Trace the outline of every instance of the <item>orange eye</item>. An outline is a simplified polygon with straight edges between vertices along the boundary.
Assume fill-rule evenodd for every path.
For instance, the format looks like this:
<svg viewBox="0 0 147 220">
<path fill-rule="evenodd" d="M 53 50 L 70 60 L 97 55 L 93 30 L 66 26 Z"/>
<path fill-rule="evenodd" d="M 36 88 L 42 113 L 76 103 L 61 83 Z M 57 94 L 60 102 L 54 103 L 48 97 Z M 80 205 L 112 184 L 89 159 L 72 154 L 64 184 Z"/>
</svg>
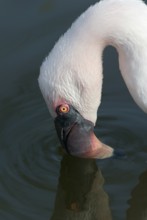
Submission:
<svg viewBox="0 0 147 220">
<path fill-rule="evenodd" d="M 60 114 L 61 113 L 68 113 L 70 109 L 68 105 L 66 104 L 62 105 L 59 107 Z"/>
</svg>

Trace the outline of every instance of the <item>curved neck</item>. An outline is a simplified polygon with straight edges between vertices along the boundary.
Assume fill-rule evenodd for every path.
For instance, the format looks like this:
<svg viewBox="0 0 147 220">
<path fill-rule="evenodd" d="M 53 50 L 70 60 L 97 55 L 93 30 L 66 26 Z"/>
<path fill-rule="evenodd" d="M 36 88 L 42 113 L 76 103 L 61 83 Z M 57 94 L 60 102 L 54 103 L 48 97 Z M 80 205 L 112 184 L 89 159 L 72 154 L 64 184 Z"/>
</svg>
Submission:
<svg viewBox="0 0 147 220">
<path fill-rule="evenodd" d="M 97 110 L 101 101 L 102 81 L 103 77 L 102 72 L 102 56 L 104 48 L 108 45 L 112 45 L 117 49 L 119 56 L 119 66 L 123 77 L 132 96 L 138 105 L 145 111 L 147 111 L 147 48 L 147 6 L 140 0 L 103 0 L 91 7 L 85 12 L 74 22 L 72 26 L 59 40 L 43 64 L 41 68 L 39 79 L 39 84 L 46 101 L 49 107 L 51 114 L 55 117 L 54 111 L 56 106 L 63 100 L 72 105 L 86 119 L 95 123 L 97 118 Z"/>
<path fill-rule="evenodd" d="M 72 37 L 76 32 L 76 36 L 72 39 L 76 39 L 79 46 L 80 43 L 82 59 L 89 60 L 93 59 L 90 65 L 97 65 L 97 72 L 100 76 L 102 73 L 102 63 L 101 59 L 104 48 L 108 45 L 112 45 L 117 49 L 119 56 L 119 65 L 122 75 L 129 90 L 132 96 L 138 105 L 145 111 L 147 111 L 147 84 L 146 86 L 147 78 L 147 21 L 147 7 L 142 1 L 136 0 L 104 0 L 91 7 L 77 19 L 77 21 L 73 24 L 71 29 L 68 33 L 72 32 Z M 99 61 L 95 61 L 96 56 L 99 57 Z M 83 55 L 83 46 L 86 54 Z M 78 56 L 80 53 L 78 49 Z M 88 55 L 89 52 L 89 58 L 87 59 Z M 78 28 L 78 35 L 77 33 Z"/>
</svg>

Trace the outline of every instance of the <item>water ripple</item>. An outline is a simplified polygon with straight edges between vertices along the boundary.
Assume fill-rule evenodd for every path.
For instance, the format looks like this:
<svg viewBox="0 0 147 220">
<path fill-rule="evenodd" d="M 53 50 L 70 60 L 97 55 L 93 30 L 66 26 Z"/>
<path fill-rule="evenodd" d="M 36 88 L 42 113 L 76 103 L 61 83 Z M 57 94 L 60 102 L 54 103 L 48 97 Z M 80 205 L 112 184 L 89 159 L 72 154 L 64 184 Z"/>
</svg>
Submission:
<svg viewBox="0 0 147 220">
<path fill-rule="evenodd" d="M 13 219 L 13 215 L 17 219 L 34 219 L 34 214 L 36 219 L 42 219 L 43 216 L 49 216 L 49 210 L 52 209 L 52 202 L 54 198 L 58 179 L 60 162 L 61 157 L 58 152 L 58 146 L 59 144 L 55 132 L 53 123 L 45 106 L 42 99 L 38 98 L 33 92 L 28 94 L 23 94 L 10 100 L 6 100 L 1 116 L 4 123 L 1 124 L 0 145 L 1 145 L 0 152 L 0 161 L 1 165 L 0 172 L 0 176 L 1 180 L 0 184 L 1 198 L 3 202 L 3 219 Z M 41 213 L 37 216 L 37 210 Z M 33 210 L 35 211 L 33 215 Z"/>
</svg>

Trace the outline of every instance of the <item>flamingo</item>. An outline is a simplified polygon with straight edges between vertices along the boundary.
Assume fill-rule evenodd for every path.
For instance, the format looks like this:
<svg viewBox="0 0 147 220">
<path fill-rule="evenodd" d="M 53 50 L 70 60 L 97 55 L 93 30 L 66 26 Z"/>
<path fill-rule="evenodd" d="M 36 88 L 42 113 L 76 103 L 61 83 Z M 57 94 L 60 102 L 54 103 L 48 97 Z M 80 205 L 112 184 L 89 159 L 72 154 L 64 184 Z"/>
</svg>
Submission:
<svg viewBox="0 0 147 220">
<path fill-rule="evenodd" d="M 54 120 L 59 139 L 64 149 L 71 155 L 86 158 L 96 158 L 101 159 L 113 156 L 115 152 L 113 148 L 101 142 L 94 134 L 94 128 L 97 118 L 97 112 L 101 102 L 103 76 L 102 59 L 104 48 L 109 45 L 115 47 L 119 56 L 119 65 L 120 71 L 131 95 L 140 108 L 147 113 L 147 5 L 141 0 L 103 0 L 91 6 L 83 13 L 76 20 L 63 36 L 61 36 L 41 66 L 38 80 L 40 88 L 50 113 Z"/>
</svg>

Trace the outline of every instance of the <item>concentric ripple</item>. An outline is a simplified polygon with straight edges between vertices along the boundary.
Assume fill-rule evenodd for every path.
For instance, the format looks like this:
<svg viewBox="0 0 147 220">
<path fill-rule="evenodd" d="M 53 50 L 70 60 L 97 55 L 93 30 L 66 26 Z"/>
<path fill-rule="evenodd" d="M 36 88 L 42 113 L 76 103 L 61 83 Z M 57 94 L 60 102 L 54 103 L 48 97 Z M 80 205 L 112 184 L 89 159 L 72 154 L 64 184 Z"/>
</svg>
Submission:
<svg viewBox="0 0 147 220">
<path fill-rule="evenodd" d="M 60 156 L 58 153 L 58 141 L 54 130 L 54 126 L 44 103 L 40 97 L 33 92 L 26 94 L 22 94 L 17 97 L 13 97 L 13 99 L 6 100 L 1 115 L 0 151 L 0 174 L 1 182 L 0 180 L 1 208 L 1 217 L 3 220 L 36 219 L 48 219 L 50 215 L 50 210 L 52 209 L 59 172 L 60 160 Z"/>
<path fill-rule="evenodd" d="M 0 122 L 0 219 L 5 220 L 34 220 L 50 219 L 54 210 L 55 198 L 58 194 L 57 186 L 59 177 L 60 167 L 61 156 L 59 153 L 59 143 L 55 131 L 53 122 L 49 115 L 48 110 L 37 88 L 32 90 L 24 90 L 17 96 L 4 100 L 1 106 Z M 129 107 L 125 112 L 123 108 L 114 109 L 114 107 L 109 109 L 104 106 L 99 113 L 99 120 L 95 130 L 98 137 L 115 148 L 125 149 L 124 150 L 128 156 L 126 160 L 121 160 L 111 159 L 97 162 L 97 166 L 100 166 L 106 180 L 105 188 L 106 188 L 111 201 L 113 213 L 117 216 L 124 216 L 127 209 L 127 200 L 129 200 L 131 192 L 138 180 L 138 176 L 145 170 L 147 158 L 146 144 L 146 130 L 147 126 L 144 115 L 135 110 L 129 110 Z M 118 197 L 122 198 L 124 206 L 118 204 Z M 135 121 L 136 126 L 132 127 Z M 68 181 L 69 176 L 65 176 Z M 125 192 L 121 189 L 125 188 Z"/>
</svg>

